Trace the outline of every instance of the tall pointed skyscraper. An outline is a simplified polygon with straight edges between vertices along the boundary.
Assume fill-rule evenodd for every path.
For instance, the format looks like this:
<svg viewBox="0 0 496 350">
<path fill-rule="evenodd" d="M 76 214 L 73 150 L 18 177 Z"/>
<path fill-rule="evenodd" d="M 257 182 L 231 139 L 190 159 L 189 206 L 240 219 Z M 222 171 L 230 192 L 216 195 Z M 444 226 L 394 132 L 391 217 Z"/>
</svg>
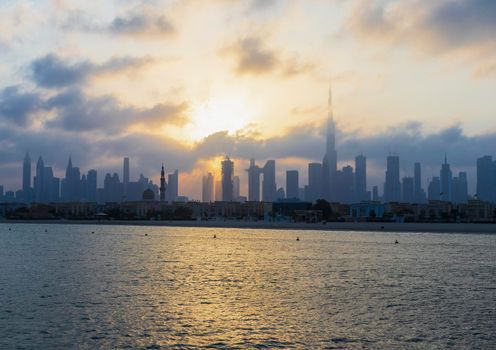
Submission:
<svg viewBox="0 0 496 350">
<path fill-rule="evenodd" d="M 323 159 L 322 168 L 323 173 L 322 176 L 322 194 L 324 199 L 331 201 L 335 199 L 335 188 L 337 165 L 337 154 L 335 144 L 335 124 L 333 116 L 332 93 L 332 88 L 331 85 L 329 89 L 328 110 L 326 141 L 326 152 Z"/>
<path fill-rule="evenodd" d="M 160 196 L 160 201 L 165 201 L 165 175 L 164 164 L 162 164 L 160 182 L 160 190 L 159 188 Z"/>
</svg>

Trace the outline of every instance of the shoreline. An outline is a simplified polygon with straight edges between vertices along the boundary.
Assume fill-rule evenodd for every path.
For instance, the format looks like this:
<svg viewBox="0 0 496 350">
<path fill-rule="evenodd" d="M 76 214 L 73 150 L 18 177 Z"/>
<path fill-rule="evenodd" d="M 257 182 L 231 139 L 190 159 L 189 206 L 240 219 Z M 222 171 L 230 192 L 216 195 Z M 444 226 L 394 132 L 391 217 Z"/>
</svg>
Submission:
<svg viewBox="0 0 496 350">
<path fill-rule="evenodd" d="M 294 230 L 335 231 L 356 231 L 379 232 L 401 232 L 434 233 L 473 233 L 496 234 L 496 223 L 401 223 L 359 222 L 329 222 L 325 224 L 321 223 L 304 223 L 274 222 L 222 221 L 155 221 L 139 220 L 135 221 L 123 220 L 108 220 L 103 221 L 93 220 L 1 220 L 0 224 L 48 224 L 91 225 L 111 225 L 134 226 L 175 227 L 222 228 L 257 229 Z"/>
</svg>

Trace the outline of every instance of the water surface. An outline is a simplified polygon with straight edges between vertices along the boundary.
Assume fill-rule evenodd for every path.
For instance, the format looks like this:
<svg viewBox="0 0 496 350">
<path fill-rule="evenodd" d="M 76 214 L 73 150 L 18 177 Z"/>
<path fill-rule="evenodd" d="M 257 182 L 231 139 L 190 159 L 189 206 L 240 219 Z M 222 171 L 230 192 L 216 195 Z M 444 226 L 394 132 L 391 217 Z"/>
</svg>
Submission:
<svg viewBox="0 0 496 350">
<path fill-rule="evenodd" d="M 0 224 L 0 349 L 138 348 L 191 349 L 206 347 L 226 349 L 237 348 L 357 349 L 366 348 L 496 348 L 496 236 L 486 235 L 294 231 L 78 225 Z"/>
</svg>

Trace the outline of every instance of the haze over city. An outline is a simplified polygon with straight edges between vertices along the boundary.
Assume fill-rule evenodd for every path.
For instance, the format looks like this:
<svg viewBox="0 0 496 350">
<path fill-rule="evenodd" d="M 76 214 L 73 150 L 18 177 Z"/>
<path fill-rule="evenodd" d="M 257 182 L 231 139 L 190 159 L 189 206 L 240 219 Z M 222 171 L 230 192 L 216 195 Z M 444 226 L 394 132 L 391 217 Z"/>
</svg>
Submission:
<svg viewBox="0 0 496 350">
<path fill-rule="evenodd" d="M 201 199 L 202 176 L 210 171 L 220 175 L 220 162 L 226 154 L 236 163 L 235 174 L 241 177 L 242 194 L 247 195 L 247 169 L 251 157 L 263 165 L 267 159 L 277 159 L 276 184 L 283 186 L 287 169 L 299 170 L 300 183 L 306 183 L 307 163 L 322 161 L 325 145 L 328 88 L 332 80 L 339 169 L 346 164 L 354 165 L 354 156 L 363 153 L 367 158 L 368 187 L 383 185 L 386 156 L 392 153 L 399 155 L 401 177 L 413 175 L 413 162 L 421 161 L 423 168 L 423 187 L 427 187 L 427 178 L 437 177 L 446 152 L 454 174 L 467 170 L 471 195 L 475 193 L 475 159 L 496 150 L 494 119 L 496 108 L 492 96 L 496 88 L 496 51 L 494 39 L 496 5 L 491 1 L 434 1 L 419 7 L 417 1 L 192 1 L 110 1 L 98 5 L 75 1 L 19 1 L 2 3 L 0 14 L 0 117 L 2 148 L 0 159 L 0 179 L 6 191 L 21 188 L 21 161 L 28 150 L 34 160 L 41 154 L 57 176 L 63 178 L 69 153 L 81 170 L 98 169 L 100 186 L 106 172 L 122 172 L 122 157 L 131 157 L 131 176 L 136 180 L 141 172 L 159 184 L 160 166 L 164 161 L 168 171 L 181 170 L 180 193 L 193 199 Z"/>
</svg>

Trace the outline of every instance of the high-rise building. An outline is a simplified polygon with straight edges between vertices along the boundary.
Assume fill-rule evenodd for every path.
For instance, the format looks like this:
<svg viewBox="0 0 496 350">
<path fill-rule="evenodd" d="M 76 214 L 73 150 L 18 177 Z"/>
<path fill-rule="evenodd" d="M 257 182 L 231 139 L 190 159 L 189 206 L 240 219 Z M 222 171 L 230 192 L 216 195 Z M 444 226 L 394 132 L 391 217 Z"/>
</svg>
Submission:
<svg viewBox="0 0 496 350">
<path fill-rule="evenodd" d="M 30 203 L 32 200 L 31 176 L 31 160 L 28 152 L 26 152 L 23 162 L 23 180 L 22 185 L 23 201 L 26 203 Z"/>
<path fill-rule="evenodd" d="M 209 172 L 207 175 L 203 176 L 202 183 L 202 202 L 206 203 L 213 202 L 214 200 L 214 178 L 213 174 Z"/>
<path fill-rule="evenodd" d="M 261 170 L 255 163 L 255 159 L 250 159 L 250 167 L 246 170 L 248 173 L 248 201 L 260 201 L 260 178 Z"/>
<path fill-rule="evenodd" d="M 128 190 L 130 178 L 129 158 L 127 157 L 125 157 L 123 161 L 123 185 L 124 199 L 127 200 L 128 198 Z"/>
<path fill-rule="evenodd" d="M 399 157 L 391 155 L 387 157 L 387 167 L 385 179 L 384 192 L 384 202 L 399 202 L 401 199 L 401 189 L 400 176 Z"/>
<path fill-rule="evenodd" d="M 426 195 L 425 191 L 422 187 L 421 182 L 421 164 L 417 161 L 414 165 L 414 202 L 417 203 L 425 203 L 426 201 Z"/>
<path fill-rule="evenodd" d="M 92 169 L 88 171 L 86 178 L 86 201 L 91 202 L 96 202 L 97 200 L 97 171 L 93 169 Z"/>
<path fill-rule="evenodd" d="M 221 201 L 223 200 L 222 191 L 222 181 L 220 180 L 219 180 L 215 181 L 214 193 L 215 195 L 215 201 Z"/>
<path fill-rule="evenodd" d="M 454 177 L 452 181 L 452 202 L 456 204 L 465 203 L 468 201 L 468 188 L 467 173 L 465 172 L 459 172 L 459 173 L 458 177 Z"/>
<path fill-rule="evenodd" d="M 265 164 L 263 168 L 262 198 L 264 202 L 274 202 L 277 198 L 276 199 L 277 193 L 276 195 L 277 189 L 275 176 L 276 170 L 275 160 L 268 160 Z"/>
<path fill-rule="evenodd" d="M 299 174 L 297 170 L 289 170 L 287 171 L 286 172 L 286 198 L 289 199 L 299 199 Z"/>
<path fill-rule="evenodd" d="M 372 200 L 377 202 L 381 200 L 380 196 L 379 195 L 379 191 L 378 186 L 373 186 L 372 196 Z"/>
<path fill-rule="evenodd" d="M 177 168 L 172 174 L 168 174 L 168 180 L 167 185 L 166 198 L 169 202 L 173 202 L 176 201 L 179 194 L 178 187 L 179 189 L 179 174 Z"/>
<path fill-rule="evenodd" d="M 435 200 L 439 200 L 441 199 L 440 195 L 441 191 L 441 182 L 439 177 L 433 177 L 428 187 L 428 200 L 430 201 Z"/>
<path fill-rule="evenodd" d="M 322 170 L 322 165 L 319 163 L 308 163 L 308 185 L 307 189 L 305 193 L 305 200 L 310 202 L 314 202 L 318 199 L 323 199 L 322 182 L 323 171 Z"/>
<path fill-rule="evenodd" d="M 451 199 L 452 185 L 452 173 L 450 169 L 450 165 L 447 162 L 447 157 L 445 154 L 444 164 L 443 162 L 442 167 L 440 173 L 440 186 L 441 184 L 440 198 L 442 201 L 446 201 L 450 202 L 452 198 Z"/>
<path fill-rule="evenodd" d="M 67 202 L 76 202 L 80 201 L 81 184 L 80 171 L 78 167 L 73 167 L 71 158 L 70 156 L 66 170 L 65 177 L 62 181 L 61 192 L 61 197 L 62 201 Z"/>
<path fill-rule="evenodd" d="M 485 156 L 477 159 L 477 185 L 476 183 L 477 198 L 484 201 L 492 202 L 496 202 L 496 162 L 493 161 L 492 156 Z"/>
<path fill-rule="evenodd" d="M 233 200 L 236 201 L 240 201 L 240 196 L 241 198 L 240 191 L 240 180 L 239 176 L 234 176 L 233 179 Z"/>
<path fill-rule="evenodd" d="M 34 179 L 34 189 L 35 199 L 34 197 L 35 202 L 40 203 L 44 202 L 43 193 L 43 186 L 44 164 L 43 160 L 41 156 L 40 155 L 36 165 L 36 173 Z"/>
<path fill-rule="evenodd" d="M 369 195 L 367 193 L 366 174 L 366 158 L 362 155 L 358 155 L 355 159 L 355 179 L 354 183 L 355 193 L 355 201 L 359 202 L 362 201 L 368 200 Z"/>
<path fill-rule="evenodd" d="M 104 179 L 103 196 L 103 202 L 121 202 L 123 198 L 123 185 L 120 181 L 119 177 L 117 173 L 111 174 L 107 173 Z"/>
<path fill-rule="evenodd" d="M 165 195 L 166 191 L 165 182 L 165 173 L 164 164 L 162 163 L 161 173 L 160 180 L 160 190 L 159 188 L 160 194 L 160 200 L 161 202 L 165 201 Z"/>
<path fill-rule="evenodd" d="M 410 177 L 404 177 L 402 180 L 402 201 L 405 203 L 414 203 L 414 197 L 415 199 L 414 192 L 414 187 L 415 189 L 414 182 L 414 178 Z"/>
<path fill-rule="evenodd" d="M 354 174 L 353 167 L 349 166 L 342 167 L 342 170 L 336 172 L 335 181 L 337 186 L 335 192 L 334 201 L 350 204 L 353 200 L 354 192 Z"/>
<path fill-rule="evenodd" d="M 337 162 L 337 153 L 335 145 L 335 124 L 333 116 L 332 93 L 331 86 L 329 90 L 328 107 L 327 129 L 326 136 L 326 152 L 322 164 L 322 197 L 329 201 L 335 200 L 337 186 L 336 182 Z"/>
<path fill-rule="evenodd" d="M 221 164 L 222 168 L 222 180 L 221 178 L 222 184 L 222 201 L 229 202 L 233 202 L 233 185 L 234 167 L 234 163 L 226 156 L 224 160 L 223 160 Z"/>
</svg>

